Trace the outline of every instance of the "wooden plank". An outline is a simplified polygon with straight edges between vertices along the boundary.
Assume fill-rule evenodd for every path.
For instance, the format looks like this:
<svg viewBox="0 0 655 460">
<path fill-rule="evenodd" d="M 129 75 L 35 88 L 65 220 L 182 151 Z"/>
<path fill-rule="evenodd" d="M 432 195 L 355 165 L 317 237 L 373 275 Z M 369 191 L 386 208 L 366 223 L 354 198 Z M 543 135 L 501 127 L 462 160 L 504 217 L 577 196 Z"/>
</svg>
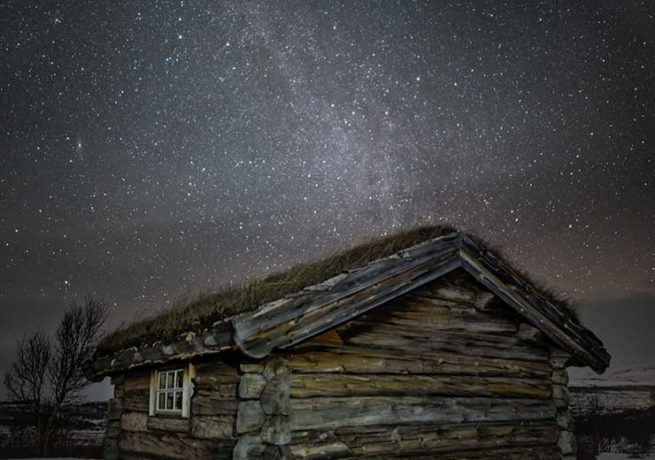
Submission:
<svg viewBox="0 0 655 460">
<path fill-rule="evenodd" d="M 211 382 L 220 383 L 238 383 L 239 377 L 239 372 L 235 364 L 229 364 L 218 358 L 207 361 L 203 361 L 194 363 L 196 368 L 196 380 L 201 381 L 206 380 Z"/>
<path fill-rule="evenodd" d="M 390 325 L 397 325 L 407 328 L 418 328 L 422 330 L 430 329 L 434 331 L 466 331 L 514 335 L 517 331 L 520 316 L 509 309 L 502 311 L 480 311 L 473 306 L 437 300 L 431 303 L 426 297 L 431 291 L 426 292 L 424 287 L 424 296 L 417 296 L 410 293 L 391 301 L 387 304 L 362 315 L 353 321 L 357 323 L 378 323 L 382 321 Z M 434 281 L 425 287 L 438 290 L 438 286 L 433 287 Z"/>
<path fill-rule="evenodd" d="M 299 292 L 261 306 L 255 312 L 246 312 L 232 318 L 232 325 L 242 333 L 237 332 L 237 342 L 242 336 L 246 337 L 262 330 L 267 330 L 296 317 L 298 312 L 308 313 L 352 295 L 364 289 L 369 285 L 378 283 L 405 271 L 418 266 L 459 248 L 460 236 L 454 232 L 453 234 L 414 246 L 391 256 L 372 261 L 363 267 L 340 274 L 317 285 L 307 287 Z"/>
<path fill-rule="evenodd" d="M 581 326 L 573 317 L 572 313 L 563 308 L 554 305 L 504 262 L 483 248 L 467 235 L 463 235 L 460 253 L 463 267 L 491 291 L 506 302 L 539 329 L 564 349 L 572 353 L 583 362 L 598 372 L 603 372 L 609 364 L 610 358 L 601 341 L 590 331 Z"/>
<path fill-rule="evenodd" d="M 150 388 L 150 370 L 141 370 L 130 372 L 125 378 L 124 385 L 123 387 L 125 392 L 137 391 Z"/>
<path fill-rule="evenodd" d="M 235 439 L 234 432 L 235 416 L 202 416 L 196 415 L 191 418 L 191 432 L 193 437 L 204 439 Z"/>
<path fill-rule="evenodd" d="M 148 431 L 154 431 L 175 432 L 186 433 L 190 432 L 190 419 L 177 416 L 153 415 L 155 416 L 149 416 L 147 420 L 147 425 Z"/>
<path fill-rule="evenodd" d="M 191 401 L 191 409 L 192 415 L 231 415 L 236 414 L 237 406 L 237 402 L 236 398 L 227 398 L 218 396 L 212 392 L 207 392 L 203 390 L 197 390 L 194 395 Z"/>
<path fill-rule="evenodd" d="M 467 332 L 436 332 L 416 330 L 402 329 L 397 326 L 388 326 L 384 324 L 380 324 L 376 327 L 364 330 L 343 339 L 345 344 L 356 346 L 364 346 L 385 349 L 430 353 L 444 351 L 463 355 L 496 358 L 502 358 L 535 361 L 548 361 L 548 350 L 542 347 L 532 346 L 514 337 L 498 336 L 490 334 Z"/>
<path fill-rule="evenodd" d="M 239 398 L 244 399 L 258 399 L 261 395 L 266 384 L 265 378 L 261 374 L 247 373 L 242 375 L 238 390 Z"/>
<path fill-rule="evenodd" d="M 266 415 L 259 401 L 240 401 L 238 404 L 238 408 L 236 420 L 236 432 L 240 434 L 252 432 L 258 432 L 263 425 L 266 419 Z"/>
<path fill-rule="evenodd" d="M 544 378 L 538 379 L 495 377 L 465 376 L 400 375 L 333 374 L 291 374 L 291 398 L 382 396 L 437 396 L 441 395 L 460 396 L 504 396 L 509 397 L 546 399 L 551 397 L 550 381 Z"/>
<path fill-rule="evenodd" d="M 485 424 L 442 426 L 427 424 L 387 427 L 362 427 L 338 429 L 333 432 L 304 431 L 295 433 L 289 448 L 293 458 L 310 459 L 326 458 L 324 453 L 329 452 L 331 458 L 354 457 L 368 457 L 377 455 L 412 454 L 441 454 L 475 450 L 484 451 L 491 449 L 525 446 L 546 445 L 554 446 L 558 439 L 558 428 L 551 422 L 525 422 L 521 424 Z"/>
<path fill-rule="evenodd" d="M 458 261 L 453 256 L 455 249 L 451 242 L 444 241 L 441 246 L 413 259 L 391 258 L 381 260 L 347 276 L 348 282 L 352 284 L 348 290 L 335 287 L 333 292 L 323 293 L 313 302 L 308 300 L 305 295 L 296 296 L 292 301 L 281 301 L 271 305 L 262 307 L 258 312 L 236 316 L 233 320 L 236 344 L 248 355 L 257 358 L 265 356 L 275 347 L 287 347 L 307 338 L 325 331 L 366 311 L 432 280 L 457 267 Z M 352 283 L 356 277 L 361 283 Z M 384 266 L 384 270 L 377 269 Z"/>
<path fill-rule="evenodd" d="M 150 405 L 150 392 L 149 388 L 147 389 L 136 390 L 126 391 L 125 394 L 123 403 L 125 411 L 143 412 L 148 413 Z"/>
<path fill-rule="evenodd" d="M 290 424 L 292 431 L 334 429 L 346 426 L 391 425 L 421 423 L 441 423 L 446 424 L 470 422 L 487 422 L 555 419 L 555 407 L 552 400 L 478 398 L 400 397 L 361 397 L 359 398 L 323 398 L 293 399 L 289 402 L 291 407 Z"/>
<path fill-rule="evenodd" d="M 295 373 L 341 373 L 386 374 L 433 374 L 536 377 L 550 377 L 553 371 L 548 362 L 478 357 L 445 352 L 426 353 L 347 346 L 336 348 L 325 347 L 317 348 L 307 345 L 307 349 L 301 346 L 296 348 L 297 352 L 286 355 L 290 366 Z"/>
</svg>

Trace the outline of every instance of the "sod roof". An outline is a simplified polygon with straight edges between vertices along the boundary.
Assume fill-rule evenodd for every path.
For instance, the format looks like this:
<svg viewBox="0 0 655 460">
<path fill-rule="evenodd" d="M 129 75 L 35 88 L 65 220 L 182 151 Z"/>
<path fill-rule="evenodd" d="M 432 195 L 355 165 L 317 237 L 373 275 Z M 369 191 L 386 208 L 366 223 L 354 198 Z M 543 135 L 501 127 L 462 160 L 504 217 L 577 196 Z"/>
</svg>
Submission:
<svg viewBox="0 0 655 460">
<path fill-rule="evenodd" d="M 393 235 L 368 241 L 318 261 L 298 265 L 286 271 L 248 282 L 236 287 L 227 288 L 216 292 L 203 294 L 187 304 L 177 306 L 156 316 L 138 321 L 105 336 L 98 346 L 97 355 L 107 355 L 129 347 L 176 340 L 180 335 L 192 331 L 199 331 L 236 314 L 255 309 L 259 306 L 299 291 L 308 286 L 320 283 L 343 272 L 361 267 L 372 261 L 383 258 L 426 241 L 456 232 L 457 229 L 448 225 L 419 226 Z M 542 294 L 558 305 L 569 307 L 569 303 L 521 273 Z M 500 256 L 498 251 L 492 251 L 496 256 Z"/>
</svg>

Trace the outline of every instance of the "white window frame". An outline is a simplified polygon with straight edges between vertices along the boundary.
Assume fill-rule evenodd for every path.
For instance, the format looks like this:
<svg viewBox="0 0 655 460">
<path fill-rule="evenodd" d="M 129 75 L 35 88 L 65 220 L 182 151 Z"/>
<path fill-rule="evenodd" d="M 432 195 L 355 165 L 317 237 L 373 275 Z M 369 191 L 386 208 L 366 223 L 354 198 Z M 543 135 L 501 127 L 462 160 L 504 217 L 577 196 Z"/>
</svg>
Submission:
<svg viewBox="0 0 655 460">
<path fill-rule="evenodd" d="M 178 367 L 161 369 L 153 369 L 151 373 L 150 386 L 149 411 L 150 416 L 162 415 L 167 416 L 180 416 L 187 419 L 190 415 L 191 396 L 193 391 L 193 384 L 192 379 L 195 378 L 195 367 L 190 362 L 182 367 Z M 160 408 L 158 404 L 160 394 L 165 394 L 172 393 L 174 404 L 176 400 L 175 394 L 180 392 L 182 395 L 182 407 L 173 409 Z M 165 385 L 165 388 L 159 388 L 159 383 L 160 375 L 172 376 L 172 386 Z M 177 387 L 177 372 L 182 372 L 182 387 Z"/>
</svg>

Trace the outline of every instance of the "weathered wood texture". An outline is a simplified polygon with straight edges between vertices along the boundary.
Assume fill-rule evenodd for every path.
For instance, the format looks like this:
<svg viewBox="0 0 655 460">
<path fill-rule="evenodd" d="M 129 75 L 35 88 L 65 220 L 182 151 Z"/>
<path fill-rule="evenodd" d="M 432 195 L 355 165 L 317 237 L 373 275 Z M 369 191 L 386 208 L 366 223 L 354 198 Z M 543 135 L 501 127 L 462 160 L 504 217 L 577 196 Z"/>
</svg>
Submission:
<svg viewBox="0 0 655 460">
<path fill-rule="evenodd" d="M 103 376 L 118 372 L 123 372 L 133 369 L 160 364 L 173 360 L 185 360 L 198 359 L 204 356 L 215 355 L 233 347 L 233 340 L 227 323 L 225 321 L 215 323 L 211 327 L 199 332 L 189 331 L 179 340 L 166 344 L 159 342 L 154 344 L 128 348 L 108 355 L 95 356 L 84 364 L 84 374 L 92 381 L 99 381 Z"/>
<path fill-rule="evenodd" d="M 233 459 L 238 460 L 278 458 L 289 458 L 287 446 L 291 440 L 290 418 L 291 414 L 289 377 L 290 371 L 287 361 L 279 357 L 273 356 L 264 361 L 257 364 L 242 363 L 241 369 L 244 373 L 240 381 L 239 393 L 242 399 L 239 404 L 236 423 L 236 430 L 240 437 L 234 450 Z"/>
<path fill-rule="evenodd" d="M 579 362 L 589 366 L 600 374 L 609 366 L 610 356 L 598 337 L 581 325 L 571 310 L 554 304 L 537 289 L 503 260 L 469 235 L 462 235 L 460 257 L 463 268 L 481 283 L 518 312 L 532 324 L 553 340 L 557 345 L 576 358 Z"/>
<path fill-rule="evenodd" d="M 558 435 L 556 426 L 547 422 L 526 422 L 521 424 L 503 423 L 499 424 L 453 425 L 434 424 L 400 425 L 391 430 L 387 427 L 341 428 L 327 434 L 315 431 L 307 431 L 296 434 L 289 447 L 292 457 L 310 459 L 331 458 L 354 457 L 389 456 L 396 452 L 402 455 L 414 455 L 428 452 L 439 456 L 451 453 L 474 450 L 484 452 L 501 448 L 533 447 L 543 445 L 554 447 Z"/>
<path fill-rule="evenodd" d="M 119 458 L 179 459 L 183 458 L 288 459 L 362 458 L 409 459 L 433 458 L 538 459 L 573 458 L 575 447 L 571 441 L 565 368 L 572 356 L 554 350 L 550 340 L 460 270 L 456 271 L 346 322 L 289 350 L 260 360 L 241 360 L 239 367 L 217 360 L 196 363 L 196 378 L 189 419 L 148 416 L 150 371 L 132 371 L 118 390 L 122 399 L 114 443 Z"/>
<path fill-rule="evenodd" d="M 550 360 L 553 370 L 553 377 L 552 375 L 553 387 L 552 396 L 556 409 L 556 421 L 559 429 L 558 446 L 562 454 L 564 459 L 575 459 L 577 452 L 577 445 L 574 432 L 573 419 L 570 412 L 569 405 L 568 376 L 566 368 L 567 364 L 571 359 L 571 355 L 559 349 L 553 349 L 551 353 Z"/>
<path fill-rule="evenodd" d="M 290 369 L 288 429 L 291 441 L 279 450 L 290 458 L 314 459 L 331 458 L 561 458 L 560 429 L 556 421 L 558 400 L 553 397 L 553 368 L 549 344 L 543 335 L 534 332 L 517 313 L 486 295 L 486 291 L 461 272 L 455 272 L 338 326 L 335 330 L 302 343 L 283 355 Z M 248 385 L 254 395 L 258 394 L 258 385 L 254 382 Z M 261 446 L 250 453 L 263 455 Z"/>
<path fill-rule="evenodd" d="M 508 307 L 562 348 L 575 356 L 577 360 L 601 372 L 608 366 L 610 357 L 598 338 L 579 324 L 575 316 L 565 306 L 557 305 L 524 279 L 504 261 L 473 238 L 465 234 L 454 233 L 422 243 L 327 280 L 230 318 L 236 345 L 250 357 L 263 358 L 276 349 L 287 349 L 388 303 L 394 303 L 397 299 L 457 270 L 464 270 L 492 293 L 503 300 Z M 450 350 L 459 353 L 470 343 L 471 331 L 492 331 L 507 326 L 496 322 L 491 324 L 462 321 L 467 317 L 460 312 L 453 323 L 460 328 L 450 334 L 453 339 Z M 480 341 L 476 344 L 485 353 L 492 347 L 498 357 L 511 357 L 497 344 Z M 514 350 L 523 350 L 511 342 L 503 342 Z M 448 318 L 442 318 L 445 328 L 453 324 Z M 478 298 L 477 306 L 484 303 L 483 298 Z M 517 340 L 526 338 L 520 335 Z"/>
<path fill-rule="evenodd" d="M 194 380 L 194 391 L 191 401 L 191 416 L 187 418 L 161 415 L 149 416 L 150 370 L 138 370 L 127 374 L 122 390 L 122 411 L 120 415 L 115 449 L 119 458 L 193 459 L 231 459 L 233 446 L 236 442 L 234 428 L 236 420 L 237 394 L 239 375 L 236 367 L 219 360 L 196 363 L 196 376 Z"/>
<path fill-rule="evenodd" d="M 123 412 L 124 398 L 125 379 L 124 375 L 116 375 L 110 380 L 114 387 L 114 392 L 113 397 L 109 402 L 106 427 L 103 446 L 103 457 L 108 460 L 115 460 L 119 458 L 118 442 L 121 431 L 121 420 Z"/>
</svg>

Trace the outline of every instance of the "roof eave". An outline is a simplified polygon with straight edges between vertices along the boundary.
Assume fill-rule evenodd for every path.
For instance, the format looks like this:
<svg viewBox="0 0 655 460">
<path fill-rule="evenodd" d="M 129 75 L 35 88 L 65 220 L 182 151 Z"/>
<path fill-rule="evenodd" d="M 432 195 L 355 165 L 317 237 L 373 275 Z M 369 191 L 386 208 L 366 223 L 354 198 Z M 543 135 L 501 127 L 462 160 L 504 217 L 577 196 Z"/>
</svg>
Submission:
<svg viewBox="0 0 655 460">
<path fill-rule="evenodd" d="M 106 376 L 123 372 L 132 369 L 149 365 L 159 364 L 174 360 L 184 360 L 212 354 L 221 353 L 234 347 L 231 328 L 225 321 L 214 325 L 210 329 L 198 334 L 191 332 L 184 334 L 184 339 L 171 343 L 160 343 L 139 347 L 131 347 L 109 355 L 95 356 L 86 362 L 84 366 L 85 376 L 91 381 L 99 381 Z"/>
</svg>

